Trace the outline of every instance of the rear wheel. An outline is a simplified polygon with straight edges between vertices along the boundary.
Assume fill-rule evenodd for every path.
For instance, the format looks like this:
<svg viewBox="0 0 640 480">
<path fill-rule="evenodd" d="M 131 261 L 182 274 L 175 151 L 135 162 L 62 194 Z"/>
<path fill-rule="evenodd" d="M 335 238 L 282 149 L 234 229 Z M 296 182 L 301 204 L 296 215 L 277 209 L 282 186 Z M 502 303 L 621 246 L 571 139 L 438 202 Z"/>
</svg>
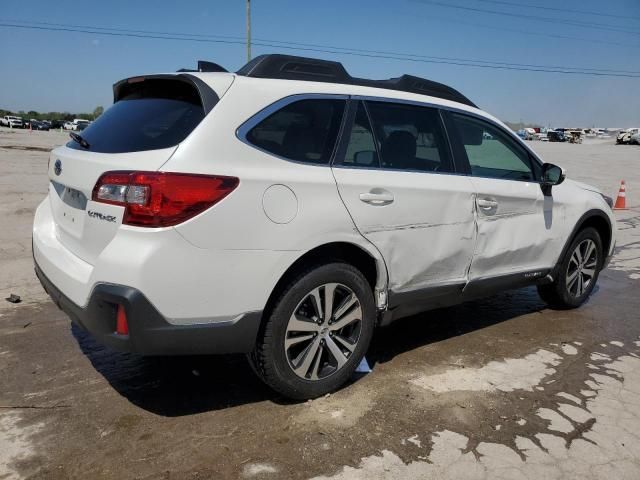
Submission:
<svg viewBox="0 0 640 480">
<path fill-rule="evenodd" d="M 249 356 L 255 371 L 272 388 L 285 396 L 299 400 L 317 397 L 337 389 L 349 379 L 365 354 L 372 336 L 376 312 L 371 288 L 361 272 L 352 266 L 344 263 L 333 263 L 311 268 L 294 279 L 284 290 L 267 320 L 254 352 Z"/>
<path fill-rule="evenodd" d="M 589 227 L 581 231 L 575 238 L 562 261 L 556 280 L 551 284 L 539 286 L 538 291 L 542 299 L 552 307 L 568 309 L 582 305 L 593 291 L 603 264 L 603 251 L 601 237 L 594 228 Z"/>
</svg>

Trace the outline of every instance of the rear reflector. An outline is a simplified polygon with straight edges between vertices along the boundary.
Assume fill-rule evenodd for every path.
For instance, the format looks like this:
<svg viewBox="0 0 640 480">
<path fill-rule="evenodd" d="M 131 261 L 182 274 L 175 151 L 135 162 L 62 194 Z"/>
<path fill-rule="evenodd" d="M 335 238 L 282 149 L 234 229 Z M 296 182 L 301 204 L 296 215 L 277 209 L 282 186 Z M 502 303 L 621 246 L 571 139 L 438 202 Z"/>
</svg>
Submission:
<svg viewBox="0 0 640 480">
<path fill-rule="evenodd" d="M 93 190 L 92 201 L 122 206 L 126 209 L 123 218 L 123 224 L 146 227 L 165 227 L 179 224 L 213 206 L 234 190 L 240 182 L 237 177 L 201 175 L 163 172 L 112 171 L 105 173 L 100 177 Z"/>
<path fill-rule="evenodd" d="M 121 305 L 118 305 L 117 309 L 116 328 L 116 333 L 120 335 L 128 335 L 129 331 L 128 329 L 128 325 L 125 308 Z"/>
</svg>

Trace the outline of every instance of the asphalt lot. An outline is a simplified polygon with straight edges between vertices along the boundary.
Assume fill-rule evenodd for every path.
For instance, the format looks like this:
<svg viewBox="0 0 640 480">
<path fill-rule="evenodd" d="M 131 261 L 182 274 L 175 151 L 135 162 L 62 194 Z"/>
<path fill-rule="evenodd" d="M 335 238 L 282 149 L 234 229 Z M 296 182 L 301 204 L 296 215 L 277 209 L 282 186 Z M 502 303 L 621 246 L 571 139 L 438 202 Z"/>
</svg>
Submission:
<svg viewBox="0 0 640 480">
<path fill-rule="evenodd" d="M 46 167 L 49 148 L 66 141 L 67 133 L 0 130 L 0 297 L 15 293 L 24 297 L 21 304 L 0 303 L 0 479 L 132 478 L 147 479 L 293 478 L 386 479 L 449 478 L 461 479 L 640 478 L 640 216 L 640 148 L 598 141 L 575 145 L 533 142 L 533 147 L 545 160 L 567 167 L 569 177 L 592 184 L 615 197 L 621 179 L 626 179 L 629 210 L 618 213 L 618 252 L 589 302 L 577 311 L 551 311 L 538 298 L 534 289 L 525 289 L 403 320 L 378 334 L 367 357 L 374 371 L 329 397 L 299 404 L 287 402 L 262 385 L 241 357 L 144 358 L 111 352 L 74 327 L 48 299 L 33 274 L 30 247 L 32 213 L 47 191 Z"/>
</svg>

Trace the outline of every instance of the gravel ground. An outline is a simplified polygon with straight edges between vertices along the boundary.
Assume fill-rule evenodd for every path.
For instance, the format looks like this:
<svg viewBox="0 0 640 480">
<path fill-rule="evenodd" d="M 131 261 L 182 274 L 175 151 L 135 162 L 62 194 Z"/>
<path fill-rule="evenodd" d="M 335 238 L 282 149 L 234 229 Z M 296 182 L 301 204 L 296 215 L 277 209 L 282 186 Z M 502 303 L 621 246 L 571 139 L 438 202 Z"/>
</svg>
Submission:
<svg viewBox="0 0 640 480">
<path fill-rule="evenodd" d="M 290 403 L 272 393 L 255 378 L 242 357 L 145 358 L 111 352 L 74 327 L 47 298 L 33 275 L 30 245 L 32 213 L 47 191 L 46 167 L 48 149 L 67 140 L 63 132 L 0 131 L 0 293 L 3 298 L 14 292 L 25 299 L 20 305 L 0 302 L 0 479 L 133 478 L 148 479 L 291 478 L 386 479 L 441 478 L 513 479 L 568 478 L 640 478 L 640 333 L 638 322 L 640 265 L 640 148 L 596 141 L 579 145 L 531 143 L 545 160 L 566 167 L 571 178 L 590 183 L 615 197 L 621 179 L 626 179 L 629 210 L 618 213 L 618 252 L 610 267 L 601 275 L 597 291 L 586 305 L 575 311 L 548 311 L 533 289 L 524 289 L 399 321 L 376 336 L 367 358 L 374 370 L 333 395 L 301 404 Z"/>
</svg>

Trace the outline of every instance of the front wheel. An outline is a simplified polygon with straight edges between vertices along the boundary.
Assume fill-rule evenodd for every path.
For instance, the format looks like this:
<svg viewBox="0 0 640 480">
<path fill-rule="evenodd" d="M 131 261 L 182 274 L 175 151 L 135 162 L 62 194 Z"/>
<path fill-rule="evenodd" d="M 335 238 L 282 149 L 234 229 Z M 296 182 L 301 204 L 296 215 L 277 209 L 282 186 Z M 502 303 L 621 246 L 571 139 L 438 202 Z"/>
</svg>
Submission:
<svg viewBox="0 0 640 480">
<path fill-rule="evenodd" d="M 308 269 L 296 278 L 283 290 L 263 328 L 254 351 L 250 356 L 254 369 L 266 384 L 278 392 L 292 399 L 301 400 L 317 397 L 336 390 L 350 378 L 368 349 L 375 323 L 376 310 L 371 287 L 360 271 L 346 263 L 331 263 Z"/>
<path fill-rule="evenodd" d="M 576 308 L 583 304 L 592 292 L 597 281 L 604 259 L 601 237 L 594 228 L 589 227 L 579 232 L 567 251 L 562 261 L 556 280 L 551 284 L 539 286 L 538 291 L 542 299 L 552 307 L 564 309 Z"/>
</svg>

